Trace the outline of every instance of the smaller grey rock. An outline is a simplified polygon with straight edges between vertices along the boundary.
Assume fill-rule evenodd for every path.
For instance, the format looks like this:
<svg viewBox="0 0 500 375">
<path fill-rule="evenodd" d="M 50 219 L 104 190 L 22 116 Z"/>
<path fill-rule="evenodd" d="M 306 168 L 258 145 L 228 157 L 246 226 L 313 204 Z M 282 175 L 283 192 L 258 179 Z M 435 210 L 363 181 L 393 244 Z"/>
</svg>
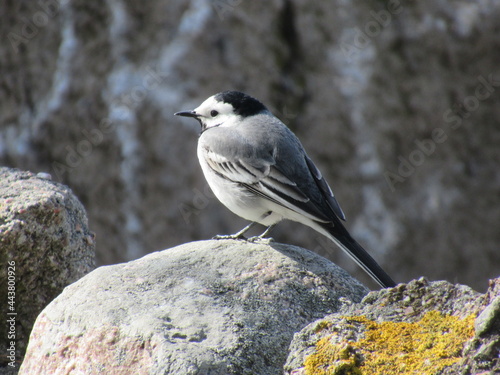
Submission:
<svg viewBox="0 0 500 375">
<path fill-rule="evenodd" d="M 348 368 L 354 372 L 358 370 L 368 371 L 362 367 L 365 358 L 361 351 L 355 348 L 354 343 L 366 338 L 367 324 L 377 325 L 386 322 L 409 324 L 417 322 L 422 325 L 422 318 L 431 313 L 438 313 L 440 317 L 450 317 L 450 324 L 445 326 L 442 337 L 446 337 L 455 329 L 454 324 L 459 321 L 456 337 L 463 338 L 461 342 L 451 340 L 446 346 L 456 345 L 457 351 L 452 356 L 458 360 L 449 364 L 436 364 L 436 368 L 432 373 L 437 375 L 468 374 L 500 374 L 500 324 L 498 320 L 500 309 L 498 293 L 500 286 L 500 279 L 491 280 L 487 293 L 482 295 L 463 285 L 453 285 L 445 281 L 429 282 L 423 278 L 406 284 L 400 284 L 394 288 L 371 292 L 360 303 L 346 304 L 336 313 L 314 322 L 309 325 L 295 335 L 290 347 L 290 351 L 285 367 L 285 374 L 297 375 L 306 373 L 306 363 L 313 363 L 310 356 L 314 354 L 318 358 L 318 343 L 323 339 L 329 346 L 331 358 L 324 367 L 330 366 L 331 371 L 342 369 L 346 372 Z M 396 362 L 399 358 L 406 358 L 409 352 L 401 346 L 401 353 L 393 356 Z M 418 361 L 430 361 L 436 359 L 429 357 Z M 438 321 L 431 320 L 431 328 Z M 333 353 L 332 348 L 337 348 L 337 352 Z M 390 342 L 391 336 L 384 339 Z M 408 373 L 401 369 L 401 374 Z M 420 344 L 415 343 L 414 349 Z M 473 319 L 478 315 L 473 325 Z M 438 344 L 433 340 L 433 346 Z"/>
<path fill-rule="evenodd" d="M 16 320 L 14 325 L 8 327 L 9 337 L 6 332 L 7 324 L 0 325 L 0 340 L 4 349 L 9 348 L 14 341 L 17 368 L 25 352 L 30 332 L 34 322 L 40 311 L 62 291 L 64 287 L 77 280 L 95 268 L 95 248 L 93 236 L 89 230 L 86 214 L 84 208 L 69 188 L 61 184 L 49 180 L 44 176 L 7 168 L 0 168 L 0 269 L 0 274 L 2 317 Z M 5 367 L 8 372 L 10 361 L 3 354 L 0 365 Z M 7 294 L 7 282 L 13 294 Z"/>
</svg>

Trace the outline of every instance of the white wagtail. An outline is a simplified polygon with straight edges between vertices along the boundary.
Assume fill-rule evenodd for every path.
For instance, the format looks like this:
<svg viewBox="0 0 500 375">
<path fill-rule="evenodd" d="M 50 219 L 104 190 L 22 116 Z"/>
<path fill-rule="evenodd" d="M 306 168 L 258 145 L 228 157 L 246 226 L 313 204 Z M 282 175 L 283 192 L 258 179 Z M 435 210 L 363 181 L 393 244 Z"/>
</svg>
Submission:
<svg viewBox="0 0 500 375">
<path fill-rule="evenodd" d="M 256 223 L 269 227 L 259 238 L 266 236 L 274 225 L 284 219 L 289 219 L 307 225 L 332 240 L 352 258 L 382 287 L 393 287 L 395 283 L 367 252 L 351 236 L 341 222 L 345 216 L 329 186 L 292 131 L 270 112 L 261 102 L 250 96 L 236 91 L 225 91 L 210 97 L 194 110 L 174 113 L 179 116 L 193 117 L 201 123 L 201 129 L 197 152 L 204 175 L 215 195 L 229 210 L 252 223 L 232 236 L 218 236 L 218 238 L 243 238 L 244 233 Z"/>
</svg>

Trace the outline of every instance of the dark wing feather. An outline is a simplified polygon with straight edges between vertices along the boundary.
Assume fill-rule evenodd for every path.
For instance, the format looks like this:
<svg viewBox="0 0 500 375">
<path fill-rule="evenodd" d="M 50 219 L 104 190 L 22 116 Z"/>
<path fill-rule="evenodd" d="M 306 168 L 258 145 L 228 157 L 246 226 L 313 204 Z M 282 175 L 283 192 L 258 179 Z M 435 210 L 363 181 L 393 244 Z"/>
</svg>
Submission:
<svg viewBox="0 0 500 375">
<path fill-rule="evenodd" d="M 331 189 L 319 170 L 315 165 L 311 159 L 306 155 L 305 158 L 308 167 L 319 188 L 322 192 L 329 206 L 332 210 L 340 219 L 345 220 L 345 215 L 340 206 L 333 193 Z"/>
</svg>

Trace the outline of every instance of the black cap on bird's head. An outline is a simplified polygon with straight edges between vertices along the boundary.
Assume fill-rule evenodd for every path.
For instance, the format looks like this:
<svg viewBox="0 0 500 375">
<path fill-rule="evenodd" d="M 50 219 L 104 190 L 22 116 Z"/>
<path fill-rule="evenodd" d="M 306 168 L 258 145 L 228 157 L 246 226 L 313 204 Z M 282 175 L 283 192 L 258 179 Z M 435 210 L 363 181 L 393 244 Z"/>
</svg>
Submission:
<svg viewBox="0 0 500 375">
<path fill-rule="evenodd" d="M 215 100 L 222 102 L 227 103 L 233 106 L 235 114 L 239 115 L 243 117 L 247 117 L 255 115 L 267 110 L 267 108 L 261 102 L 254 98 L 244 93 L 237 91 L 225 91 L 214 95 Z"/>
</svg>

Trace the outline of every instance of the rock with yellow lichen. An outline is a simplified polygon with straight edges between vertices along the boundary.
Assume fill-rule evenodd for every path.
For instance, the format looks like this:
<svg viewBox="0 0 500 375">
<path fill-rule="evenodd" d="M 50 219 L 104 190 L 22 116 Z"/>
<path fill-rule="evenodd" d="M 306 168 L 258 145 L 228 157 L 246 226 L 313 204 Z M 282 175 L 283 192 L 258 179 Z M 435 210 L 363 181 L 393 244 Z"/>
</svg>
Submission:
<svg viewBox="0 0 500 375">
<path fill-rule="evenodd" d="M 312 323 L 295 335 L 285 367 L 285 375 L 393 375 L 406 374 L 410 375 L 493 374 L 500 374 L 500 278 L 491 281 L 488 292 L 482 295 L 463 285 L 454 285 L 443 281 L 430 283 L 422 279 L 399 285 L 395 288 L 372 292 L 358 304 L 346 304 L 339 312 Z"/>
</svg>

